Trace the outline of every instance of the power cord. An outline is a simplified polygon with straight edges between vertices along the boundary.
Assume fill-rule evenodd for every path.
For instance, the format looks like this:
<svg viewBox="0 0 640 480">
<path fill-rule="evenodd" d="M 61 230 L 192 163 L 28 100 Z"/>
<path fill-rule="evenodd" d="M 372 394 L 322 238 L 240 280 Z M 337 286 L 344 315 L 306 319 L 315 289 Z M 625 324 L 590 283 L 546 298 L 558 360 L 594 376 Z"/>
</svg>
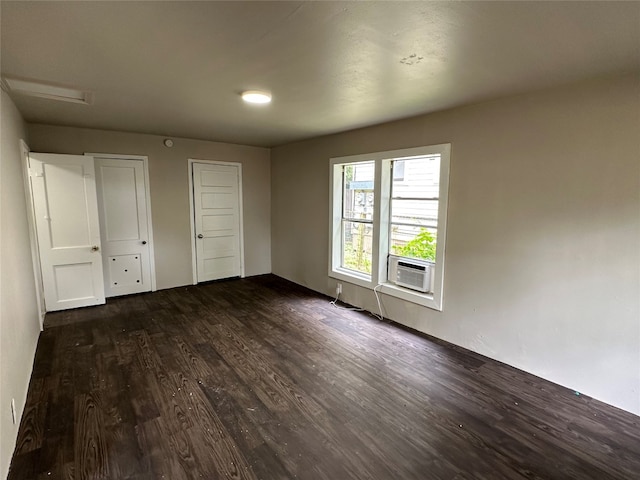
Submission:
<svg viewBox="0 0 640 480">
<path fill-rule="evenodd" d="M 383 285 L 379 284 L 373 289 L 377 301 L 380 314 L 378 315 L 371 312 L 378 320 L 383 321 L 384 319 L 381 303 L 377 289 Z"/>
<path fill-rule="evenodd" d="M 373 312 L 368 312 L 373 316 L 382 322 L 384 319 L 381 303 L 377 289 L 383 285 L 379 284 L 373 289 L 376 298 L 380 314 L 377 314 Z M 337 308 L 349 311 L 357 311 L 361 312 L 366 311 L 364 308 L 346 307 L 338 304 L 340 294 L 338 293 L 335 299 L 329 302 L 330 304 Z"/>
<path fill-rule="evenodd" d="M 338 304 L 340 294 L 337 294 L 336 298 L 330 302 L 330 304 L 337 308 L 344 310 L 351 311 L 365 311 L 365 309 L 361 308 L 350 307 L 342 306 Z"/>
</svg>

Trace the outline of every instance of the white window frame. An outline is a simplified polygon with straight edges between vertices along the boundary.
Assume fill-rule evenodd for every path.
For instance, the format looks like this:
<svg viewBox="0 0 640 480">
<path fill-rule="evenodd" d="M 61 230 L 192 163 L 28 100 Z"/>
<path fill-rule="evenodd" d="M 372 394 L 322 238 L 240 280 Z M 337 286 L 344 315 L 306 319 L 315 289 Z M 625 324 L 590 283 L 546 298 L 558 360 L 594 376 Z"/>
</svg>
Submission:
<svg viewBox="0 0 640 480">
<path fill-rule="evenodd" d="M 451 144 L 436 145 L 373 153 L 331 158 L 330 165 L 329 277 L 370 289 L 377 288 L 378 292 L 440 311 L 443 311 L 445 258 Z M 387 279 L 387 257 L 389 250 L 390 228 L 390 203 L 391 185 L 393 180 L 391 164 L 394 159 L 440 154 L 440 179 L 439 192 L 436 259 L 433 288 L 431 293 L 422 293 L 390 283 Z M 374 181 L 374 203 L 372 253 L 372 274 L 368 275 L 342 268 L 342 234 L 341 230 L 342 214 L 343 165 L 374 161 L 375 168 Z"/>
</svg>

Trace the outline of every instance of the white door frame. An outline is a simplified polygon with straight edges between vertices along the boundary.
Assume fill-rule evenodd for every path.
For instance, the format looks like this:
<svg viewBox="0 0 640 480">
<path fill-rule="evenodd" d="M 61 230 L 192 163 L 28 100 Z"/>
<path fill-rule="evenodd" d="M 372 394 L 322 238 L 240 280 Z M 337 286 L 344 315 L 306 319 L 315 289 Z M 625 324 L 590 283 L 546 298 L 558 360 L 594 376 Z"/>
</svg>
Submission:
<svg viewBox="0 0 640 480">
<path fill-rule="evenodd" d="M 205 160 L 194 159 L 188 158 L 188 165 L 189 206 L 190 212 L 191 243 L 192 257 L 192 277 L 193 285 L 198 284 L 197 275 L 196 240 L 195 221 L 193 171 L 193 164 L 197 163 L 204 164 L 214 165 L 233 166 L 238 168 L 238 202 L 239 214 L 240 268 L 240 275 L 243 279 L 245 275 L 244 256 L 243 210 L 242 171 L 242 164 L 238 162 L 232 162 Z"/>
<path fill-rule="evenodd" d="M 34 278 L 37 307 L 40 330 L 43 331 L 44 320 L 46 309 L 44 302 L 44 285 L 42 275 L 37 235 L 36 226 L 33 197 L 30 179 L 29 168 L 29 157 L 30 149 L 22 138 L 20 141 L 20 147 L 22 159 L 24 189 L 26 202 L 27 218 L 29 233 L 31 255 Z"/>
<path fill-rule="evenodd" d="M 84 155 L 94 157 L 94 159 L 110 159 L 133 160 L 142 161 L 144 174 L 147 215 L 148 241 L 149 251 L 150 271 L 151 291 L 156 291 L 156 282 L 155 261 L 151 206 L 150 195 L 150 187 L 148 167 L 148 156 L 99 153 L 91 153 L 85 152 Z"/>
</svg>

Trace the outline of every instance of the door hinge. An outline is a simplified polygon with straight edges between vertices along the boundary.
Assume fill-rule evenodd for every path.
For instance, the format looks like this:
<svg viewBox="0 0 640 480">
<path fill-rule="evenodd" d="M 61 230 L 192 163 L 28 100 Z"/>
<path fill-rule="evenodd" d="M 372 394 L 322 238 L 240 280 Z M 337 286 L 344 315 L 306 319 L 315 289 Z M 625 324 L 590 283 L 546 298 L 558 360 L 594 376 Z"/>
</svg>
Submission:
<svg viewBox="0 0 640 480">
<path fill-rule="evenodd" d="M 34 168 L 30 167 L 28 170 L 30 178 L 31 177 L 42 177 L 44 176 L 44 172 L 43 171 L 39 171 Z"/>
</svg>

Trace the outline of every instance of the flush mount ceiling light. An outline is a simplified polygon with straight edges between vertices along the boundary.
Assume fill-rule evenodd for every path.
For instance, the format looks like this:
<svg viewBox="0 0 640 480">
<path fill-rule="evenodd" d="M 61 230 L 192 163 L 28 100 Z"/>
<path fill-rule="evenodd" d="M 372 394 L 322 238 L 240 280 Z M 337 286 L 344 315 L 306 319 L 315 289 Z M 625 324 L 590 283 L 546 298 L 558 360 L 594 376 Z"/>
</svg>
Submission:
<svg viewBox="0 0 640 480">
<path fill-rule="evenodd" d="M 271 102 L 271 94 L 267 92 L 255 90 L 249 90 L 251 91 L 246 91 L 241 94 L 242 98 L 245 102 L 249 103 L 258 104 L 266 104 Z"/>
<path fill-rule="evenodd" d="M 36 81 L 7 77 L 3 77 L 3 83 L 9 91 L 24 95 L 37 97 L 83 104 L 90 104 L 92 101 L 92 93 L 71 87 L 51 84 Z"/>
</svg>

